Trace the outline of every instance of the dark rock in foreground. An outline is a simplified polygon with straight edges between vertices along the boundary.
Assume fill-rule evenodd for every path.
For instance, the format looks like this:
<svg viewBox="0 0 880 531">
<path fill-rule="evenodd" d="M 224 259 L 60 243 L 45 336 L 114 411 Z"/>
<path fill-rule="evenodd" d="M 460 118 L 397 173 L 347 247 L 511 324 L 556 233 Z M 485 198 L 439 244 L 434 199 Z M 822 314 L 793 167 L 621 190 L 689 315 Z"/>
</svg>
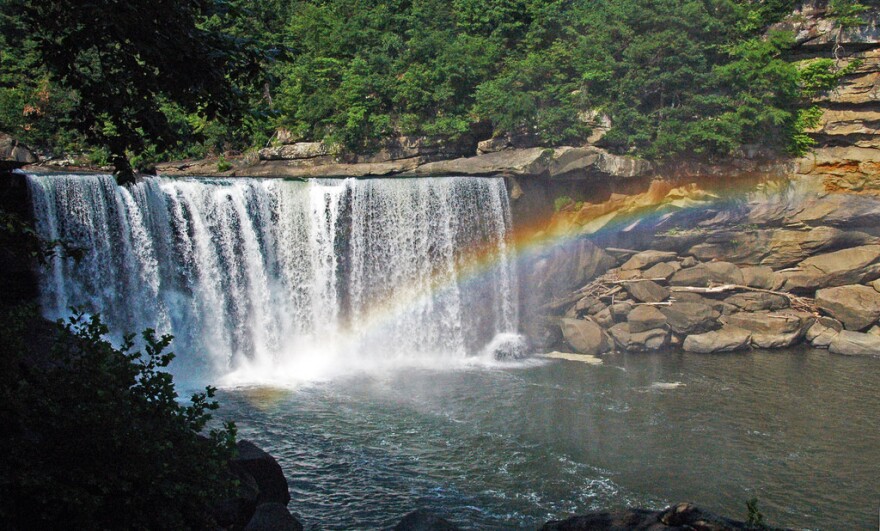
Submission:
<svg viewBox="0 0 880 531">
<path fill-rule="evenodd" d="M 259 488 L 259 504 L 270 502 L 280 503 L 286 506 L 290 499 L 288 485 L 280 466 L 273 457 L 249 441 L 241 440 L 237 442 L 238 456 L 229 462 L 233 470 L 243 470 L 253 477 Z"/>
<path fill-rule="evenodd" d="M 641 509 L 631 509 L 619 512 L 599 512 L 573 517 L 565 520 L 548 522 L 540 529 L 544 531 L 587 531 L 658 530 L 663 529 L 717 531 L 748 529 L 756 528 L 745 523 L 718 516 L 700 509 L 688 503 L 682 503 L 660 511 L 652 511 Z"/>
<path fill-rule="evenodd" d="M 269 502 L 258 506 L 253 517 L 244 529 L 247 531 L 303 531 L 303 526 L 295 517 L 290 514 L 285 505 L 279 503 Z"/>
<path fill-rule="evenodd" d="M 419 509 L 408 514 L 392 529 L 395 531 L 458 531 L 459 528 L 441 517 L 426 510 Z"/>
</svg>

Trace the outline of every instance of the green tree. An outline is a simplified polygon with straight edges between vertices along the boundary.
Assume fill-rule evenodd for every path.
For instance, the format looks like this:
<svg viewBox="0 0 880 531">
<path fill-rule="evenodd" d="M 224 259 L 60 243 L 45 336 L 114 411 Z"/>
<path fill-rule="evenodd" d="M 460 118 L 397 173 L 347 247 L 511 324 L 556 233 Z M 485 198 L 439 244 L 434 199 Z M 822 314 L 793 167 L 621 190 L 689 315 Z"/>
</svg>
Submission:
<svg viewBox="0 0 880 531">
<path fill-rule="evenodd" d="M 47 2 L 35 0 L 4 0 L 3 9 L 8 23 L 3 26 L 4 42 L 9 45 L 25 47 L 47 73 L 51 84 L 71 92 L 75 103 L 61 112 L 72 126 L 93 145 L 108 147 L 121 182 L 129 182 L 133 174 L 127 154 L 144 151 L 150 144 L 158 153 L 177 145 L 176 131 L 163 111 L 163 103 L 172 103 L 187 112 L 234 122 L 242 115 L 242 88 L 258 77 L 258 64 L 254 50 L 225 32 L 210 29 L 203 23 L 212 17 L 226 18 L 235 15 L 223 0 L 139 0 L 120 3 L 112 0 L 100 0 L 86 3 L 70 0 Z"/>
</svg>

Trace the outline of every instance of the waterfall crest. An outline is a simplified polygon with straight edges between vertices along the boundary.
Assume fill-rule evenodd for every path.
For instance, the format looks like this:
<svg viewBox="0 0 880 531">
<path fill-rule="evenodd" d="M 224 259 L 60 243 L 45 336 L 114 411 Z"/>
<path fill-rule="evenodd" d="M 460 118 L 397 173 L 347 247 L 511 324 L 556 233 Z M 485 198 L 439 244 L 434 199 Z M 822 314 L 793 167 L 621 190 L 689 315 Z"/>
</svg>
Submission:
<svg viewBox="0 0 880 531">
<path fill-rule="evenodd" d="M 517 332 L 516 273 L 510 245 L 510 212 L 503 179 L 473 178 L 284 181 L 279 179 L 193 179 L 149 178 L 129 188 L 118 187 L 109 175 L 28 175 L 38 233 L 48 240 L 62 239 L 88 250 L 79 265 L 57 258 L 42 272 L 42 304 L 47 317 L 63 317 L 72 305 L 101 314 L 113 331 L 138 331 L 148 327 L 176 336 L 174 349 L 191 370 L 206 372 L 212 377 L 235 374 L 240 381 L 316 376 L 335 366 L 380 363 L 442 363 L 474 355 L 498 336 Z"/>
</svg>

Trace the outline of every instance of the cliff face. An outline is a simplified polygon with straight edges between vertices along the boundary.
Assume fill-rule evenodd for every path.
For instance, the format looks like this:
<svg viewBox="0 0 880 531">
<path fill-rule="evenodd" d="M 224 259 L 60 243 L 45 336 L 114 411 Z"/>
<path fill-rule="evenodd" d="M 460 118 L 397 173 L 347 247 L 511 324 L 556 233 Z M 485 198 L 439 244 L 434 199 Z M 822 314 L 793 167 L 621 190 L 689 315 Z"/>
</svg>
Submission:
<svg viewBox="0 0 880 531">
<path fill-rule="evenodd" d="M 809 132 L 817 143 L 813 154 L 800 161 L 798 174 L 822 175 L 829 191 L 836 190 L 880 194 L 880 181 L 876 177 L 880 171 L 880 26 L 880 9 L 875 7 L 860 15 L 865 24 L 851 28 L 841 29 L 829 12 L 828 0 L 811 0 L 802 3 L 789 18 L 775 28 L 794 31 L 798 45 L 793 52 L 792 60 L 803 61 L 820 58 L 833 59 L 841 68 L 850 67 L 852 71 L 844 77 L 840 86 L 816 99 L 816 104 L 822 108 L 823 114 L 819 126 Z"/>
</svg>

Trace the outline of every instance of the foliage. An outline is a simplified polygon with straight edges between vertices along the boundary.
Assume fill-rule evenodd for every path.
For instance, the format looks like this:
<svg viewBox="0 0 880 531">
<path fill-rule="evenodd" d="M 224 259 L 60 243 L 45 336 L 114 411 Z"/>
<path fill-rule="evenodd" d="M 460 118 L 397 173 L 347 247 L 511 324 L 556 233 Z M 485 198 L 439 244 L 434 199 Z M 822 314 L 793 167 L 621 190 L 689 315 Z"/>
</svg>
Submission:
<svg viewBox="0 0 880 531">
<path fill-rule="evenodd" d="M 4 353 L 0 387 L 4 433 L 2 449 L 7 470 L 0 479 L 0 516 L 9 528 L 139 529 L 202 529 L 212 527 L 210 505 L 223 497 L 230 486 L 226 473 L 226 462 L 234 450 L 235 427 L 231 423 L 202 437 L 197 434 L 204 430 L 217 403 L 211 400 L 214 389 L 193 395 L 191 405 L 180 404 L 170 375 L 163 370 L 174 357 L 166 352 L 171 336 L 157 337 L 151 329 L 142 333 L 144 352 L 133 350 L 133 336 L 126 336 L 121 347 L 116 349 L 106 338 L 107 329 L 98 316 L 87 317 L 80 313 L 56 325 L 40 320 L 34 308 L 18 308 L 9 311 L 0 322 L 0 348 Z"/>
<path fill-rule="evenodd" d="M 757 498 L 752 498 L 746 502 L 747 508 L 747 518 L 746 522 L 747 526 L 754 528 L 762 529 L 766 527 L 763 514 L 759 511 L 757 506 L 758 502 Z"/>
<path fill-rule="evenodd" d="M 867 11 L 868 7 L 856 0 L 830 0 L 828 7 L 829 9 L 829 16 L 836 21 L 839 26 L 844 29 L 864 24 L 864 20 L 860 15 Z"/>
<path fill-rule="evenodd" d="M 554 208 L 556 212 L 558 212 L 572 205 L 574 205 L 574 201 L 571 197 L 567 196 L 558 196 L 554 201 Z"/>
<path fill-rule="evenodd" d="M 84 250 L 74 246 L 68 242 L 60 240 L 46 241 L 34 230 L 32 226 L 24 221 L 18 216 L 0 209 L 0 248 L 17 251 L 26 258 L 34 260 L 38 265 L 47 265 L 51 259 L 57 256 L 64 258 L 71 258 L 78 261 L 83 255 Z"/>
<path fill-rule="evenodd" d="M 162 104 L 175 106 L 187 113 L 197 113 L 208 118 L 235 120 L 241 113 L 240 86 L 245 86 L 257 71 L 254 51 L 224 32 L 208 29 L 204 22 L 209 17 L 224 18 L 228 8 L 223 0 L 143 0 L 120 3 L 113 0 L 100 0 L 84 4 L 74 0 L 43 1 L 35 0 L 4 0 L 4 44 L 12 47 L 45 74 L 49 86 L 62 91 L 73 104 L 59 110 L 58 115 L 91 144 L 108 148 L 119 173 L 125 176 L 131 173 L 127 152 L 142 152 L 149 146 L 158 153 L 176 146 L 177 136 Z M 27 68 L 22 68 L 20 74 L 28 75 Z"/>
</svg>

